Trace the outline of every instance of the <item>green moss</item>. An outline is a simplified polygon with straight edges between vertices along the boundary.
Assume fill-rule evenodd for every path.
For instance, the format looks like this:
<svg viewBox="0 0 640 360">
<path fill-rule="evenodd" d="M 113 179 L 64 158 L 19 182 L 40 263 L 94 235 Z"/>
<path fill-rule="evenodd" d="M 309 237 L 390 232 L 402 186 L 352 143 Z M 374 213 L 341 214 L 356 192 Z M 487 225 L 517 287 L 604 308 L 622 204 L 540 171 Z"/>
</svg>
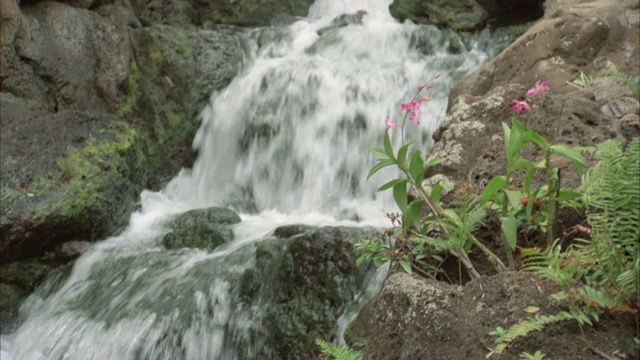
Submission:
<svg viewBox="0 0 640 360">
<path fill-rule="evenodd" d="M 4 185 L 0 185 L 0 203 L 5 204 L 10 203 L 16 199 L 17 199 L 25 195 L 25 194 L 15 189 L 9 187 L 3 184 Z M 5 210 L 4 205 L 0 210 L 0 214 L 4 213 Z"/>
<path fill-rule="evenodd" d="M 176 114 L 172 112 L 168 112 L 167 117 L 167 124 L 169 129 L 171 130 L 175 130 L 179 128 L 181 124 L 181 117 Z"/>
<path fill-rule="evenodd" d="M 160 76 L 162 66 L 163 58 L 163 52 L 160 46 L 158 41 L 153 37 L 151 37 L 148 46 L 148 51 L 147 55 L 148 59 L 146 59 L 145 63 L 148 67 L 148 72 L 151 76 L 156 77 Z"/>
<path fill-rule="evenodd" d="M 111 215 L 113 209 L 123 205 L 117 200 L 123 200 L 132 186 L 130 179 L 133 175 L 138 176 L 141 171 L 138 167 L 144 162 L 142 152 L 137 147 L 137 132 L 124 123 L 115 123 L 102 140 L 89 140 L 80 148 L 69 148 L 65 156 L 58 160 L 56 168 L 45 177 L 39 177 L 29 186 L 29 192 L 34 194 L 39 202 L 35 207 L 35 213 L 32 219 L 32 225 L 37 226 L 52 221 L 59 224 L 68 222 L 74 224 L 105 219 Z M 40 194 L 46 195 L 41 199 Z M 112 198 L 115 196 L 121 199 Z"/>
<path fill-rule="evenodd" d="M 312 2 L 304 0 L 289 0 L 289 8 L 293 16 L 307 16 L 309 8 Z"/>
<path fill-rule="evenodd" d="M 139 91 L 140 71 L 136 62 L 135 59 L 132 59 L 131 63 L 129 76 L 127 82 L 128 95 L 124 104 L 118 109 L 117 114 L 120 117 L 125 117 L 131 113 L 135 105 L 137 104 L 139 95 Z"/>
<path fill-rule="evenodd" d="M 176 34 L 176 39 L 178 40 L 176 48 L 176 53 L 187 58 L 192 58 L 193 56 L 193 50 L 191 46 L 189 44 L 189 40 L 185 32 L 181 30 L 178 30 Z"/>
</svg>

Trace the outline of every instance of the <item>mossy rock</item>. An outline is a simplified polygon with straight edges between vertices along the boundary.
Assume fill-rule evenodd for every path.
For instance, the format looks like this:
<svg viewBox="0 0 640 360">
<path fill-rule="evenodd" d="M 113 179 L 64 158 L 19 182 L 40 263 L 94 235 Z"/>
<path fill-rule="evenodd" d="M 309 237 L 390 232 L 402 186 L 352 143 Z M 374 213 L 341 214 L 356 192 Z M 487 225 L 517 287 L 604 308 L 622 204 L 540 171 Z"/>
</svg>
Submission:
<svg viewBox="0 0 640 360">
<path fill-rule="evenodd" d="M 442 26 L 450 28 L 454 30 L 476 30 L 484 26 L 485 22 L 488 18 L 488 12 L 483 8 L 474 0 L 428 0 L 424 1 L 420 0 L 396 0 L 390 5 L 389 9 L 392 16 L 401 21 L 408 19 L 418 24 L 428 24 Z"/>
<path fill-rule="evenodd" d="M 164 245 L 169 249 L 190 248 L 197 248 L 211 251 L 223 244 L 231 241 L 235 238 L 231 225 L 241 222 L 240 217 L 234 212 L 225 208 L 213 207 L 212 208 L 192 210 L 180 215 L 168 223 L 168 227 L 172 230 L 164 236 L 163 241 Z"/>
<path fill-rule="evenodd" d="M 225 24 L 251 27 L 272 25 L 279 22 L 290 22 L 297 17 L 306 16 L 310 7 L 313 3 L 313 0 L 288 0 L 284 1 L 278 0 L 215 0 L 217 1 L 201 2 L 196 5 L 197 9 L 194 19 L 195 23 L 202 26 L 221 24 Z"/>
<path fill-rule="evenodd" d="M 353 244 L 363 237 L 373 239 L 381 239 L 382 235 L 379 231 L 369 228 L 325 227 L 320 228 L 304 225 L 286 225 L 275 230 L 276 237 L 258 243 L 256 253 L 256 268 L 245 272 L 242 285 L 243 291 L 243 302 L 248 302 L 253 295 L 255 303 L 267 302 L 271 305 L 264 310 L 262 323 L 267 333 L 265 343 L 279 358 L 300 359 L 307 359 L 315 348 L 314 339 L 331 337 L 338 319 L 345 310 L 353 306 L 357 294 L 363 287 L 368 268 L 355 268 L 356 255 L 353 251 Z"/>
<path fill-rule="evenodd" d="M 239 31 L 229 28 L 213 31 L 157 25 L 130 30 L 130 39 L 133 49 L 129 75 L 126 84 L 126 96 L 121 102 L 117 111 L 118 115 L 130 121 L 144 136 L 146 154 L 149 161 L 150 188 L 160 188 L 182 168 L 193 166 L 196 155 L 191 146 L 197 129 L 200 125 L 202 109 L 206 106 L 213 91 L 221 90 L 228 85 L 240 70 L 244 49 Z"/>
<path fill-rule="evenodd" d="M 0 333 L 4 333 L 12 330 L 15 325 L 19 310 L 20 303 L 23 301 L 26 296 L 26 292 L 16 285 L 4 283 L 0 283 Z"/>
<path fill-rule="evenodd" d="M 74 238 L 92 240 L 117 231 L 124 225 L 139 193 L 147 182 L 146 161 L 139 135 L 132 127 L 116 120 L 114 116 L 76 113 L 75 116 L 85 121 L 96 119 L 111 124 L 94 132 L 80 147 L 69 147 L 64 155 L 54 160 L 54 166 L 44 175 L 39 175 L 23 188 L 9 182 L 1 184 L 2 202 L 2 219 L 0 235 L 0 263 L 5 263 L 50 251 L 58 244 Z"/>
</svg>

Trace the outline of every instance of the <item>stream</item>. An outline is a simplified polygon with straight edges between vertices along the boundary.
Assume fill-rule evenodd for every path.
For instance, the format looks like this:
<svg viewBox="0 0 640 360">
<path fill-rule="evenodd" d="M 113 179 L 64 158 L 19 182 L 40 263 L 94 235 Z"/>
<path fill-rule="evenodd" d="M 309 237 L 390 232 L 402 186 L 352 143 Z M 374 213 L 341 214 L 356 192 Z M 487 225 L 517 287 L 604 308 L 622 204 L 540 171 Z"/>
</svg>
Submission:
<svg viewBox="0 0 640 360">
<path fill-rule="evenodd" d="M 384 213 L 397 211 L 390 192 L 376 193 L 376 189 L 396 174 L 389 168 L 366 181 L 367 173 L 376 160 L 367 148 L 381 146 L 386 116 L 401 123 L 400 104 L 412 98 L 419 85 L 441 73 L 427 94 L 432 101 L 423 103 L 419 126 L 407 121 L 406 132 L 424 152 L 431 144 L 431 135 L 445 116 L 448 95 L 453 83 L 496 55 L 502 41 L 498 36 L 487 31 L 463 38 L 453 31 L 395 21 L 388 12 L 389 1 L 369 0 L 317 0 L 310 9 L 309 16 L 288 26 L 259 28 L 246 31 L 246 66 L 226 89 L 212 94 L 209 105 L 201 112 L 202 123 L 192 144 L 199 154 L 192 168 L 180 171 L 161 192 L 145 191 L 140 195 L 140 210 L 134 213 L 126 230 L 94 245 L 70 268 L 51 276 L 21 307 L 21 324 L 14 333 L 3 336 L 0 348 L 1 359 L 274 359 L 273 345 L 266 342 L 263 324 L 267 298 L 246 306 L 239 299 L 239 283 L 247 270 L 256 266 L 256 247 L 273 236 L 274 229 L 289 224 L 378 228 L 391 226 Z M 227 207 L 239 213 L 243 222 L 233 226 L 236 240 L 211 252 L 195 249 L 166 250 L 162 243 L 166 221 L 187 211 L 213 206 Z M 379 289 L 386 273 L 384 269 L 363 274 L 333 329 L 324 339 L 340 342 L 347 323 Z M 331 22 L 345 13 L 343 27 Z M 399 142 L 399 128 L 394 130 L 394 142 Z"/>
</svg>

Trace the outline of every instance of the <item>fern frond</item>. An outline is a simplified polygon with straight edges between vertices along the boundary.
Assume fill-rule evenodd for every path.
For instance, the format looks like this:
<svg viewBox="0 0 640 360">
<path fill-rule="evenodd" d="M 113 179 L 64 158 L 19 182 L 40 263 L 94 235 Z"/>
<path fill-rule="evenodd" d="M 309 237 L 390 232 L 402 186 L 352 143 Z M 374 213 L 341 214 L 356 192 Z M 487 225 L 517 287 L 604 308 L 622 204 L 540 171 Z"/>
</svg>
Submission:
<svg viewBox="0 0 640 360">
<path fill-rule="evenodd" d="M 322 354 L 331 357 L 336 360 L 362 360 L 363 356 L 361 352 L 352 349 L 345 345 L 344 346 L 340 346 L 322 339 L 316 339 L 316 343 L 320 348 Z"/>
<path fill-rule="evenodd" d="M 494 351 L 497 354 L 501 354 L 509 344 L 518 338 L 523 337 L 534 331 L 542 330 L 546 325 L 563 321 L 575 319 L 574 315 L 568 312 L 564 311 L 554 315 L 538 315 L 534 317 L 530 317 L 515 325 L 508 329 L 500 338 L 501 343 L 497 345 Z"/>
</svg>

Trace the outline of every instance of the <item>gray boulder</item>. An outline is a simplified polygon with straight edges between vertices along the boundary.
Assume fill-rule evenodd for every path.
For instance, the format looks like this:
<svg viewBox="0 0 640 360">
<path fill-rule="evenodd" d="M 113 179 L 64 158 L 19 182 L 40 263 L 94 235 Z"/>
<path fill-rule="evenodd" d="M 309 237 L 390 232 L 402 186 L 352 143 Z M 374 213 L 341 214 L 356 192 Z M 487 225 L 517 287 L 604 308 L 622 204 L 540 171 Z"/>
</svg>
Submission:
<svg viewBox="0 0 640 360">
<path fill-rule="evenodd" d="M 178 216 L 166 225 L 172 230 L 163 237 L 163 243 L 168 249 L 187 248 L 198 248 L 210 251 L 223 244 L 232 241 L 235 237 L 233 231 L 230 226 L 241 221 L 240 217 L 234 212 L 224 208 L 212 207 L 212 208 L 192 210 Z"/>
</svg>

